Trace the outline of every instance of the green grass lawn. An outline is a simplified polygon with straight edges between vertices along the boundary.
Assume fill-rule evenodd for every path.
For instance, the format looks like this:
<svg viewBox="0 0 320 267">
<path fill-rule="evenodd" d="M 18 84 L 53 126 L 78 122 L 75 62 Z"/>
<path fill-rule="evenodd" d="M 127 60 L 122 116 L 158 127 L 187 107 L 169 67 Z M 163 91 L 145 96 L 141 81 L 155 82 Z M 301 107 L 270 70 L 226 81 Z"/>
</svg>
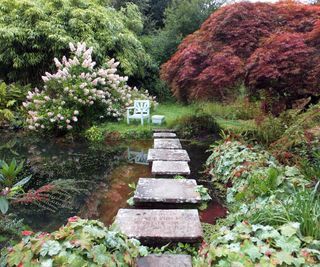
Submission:
<svg viewBox="0 0 320 267">
<path fill-rule="evenodd" d="M 254 120 L 243 120 L 235 119 L 238 111 L 238 107 L 230 105 L 224 105 L 212 102 L 200 103 L 187 105 L 183 105 L 178 103 L 160 103 L 151 113 L 151 115 L 164 115 L 166 120 L 165 124 L 159 125 L 148 124 L 146 120 L 144 125 L 142 127 L 140 120 L 133 121 L 131 120 L 129 126 L 127 123 L 125 118 L 118 122 L 108 122 L 98 125 L 100 130 L 106 133 L 117 133 L 124 138 L 129 137 L 139 139 L 146 137 L 151 137 L 152 129 L 159 128 L 174 128 L 179 123 L 179 119 L 194 115 L 198 112 L 205 113 L 215 117 L 217 122 L 223 130 L 229 130 L 237 133 L 248 130 L 252 130 L 254 127 Z"/>
</svg>

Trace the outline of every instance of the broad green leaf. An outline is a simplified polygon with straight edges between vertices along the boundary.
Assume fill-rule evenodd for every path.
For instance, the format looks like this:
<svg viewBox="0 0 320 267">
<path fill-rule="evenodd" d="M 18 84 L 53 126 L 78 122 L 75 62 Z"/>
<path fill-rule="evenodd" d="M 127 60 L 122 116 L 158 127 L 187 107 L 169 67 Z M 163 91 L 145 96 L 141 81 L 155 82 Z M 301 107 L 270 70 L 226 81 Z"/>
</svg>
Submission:
<svg viewBox="0 0 320 267">
<path fill-rule="evenodd" d="M 29 176 L 24 178 L 17 183 L 12 186 L 14 187 L 22 186 L 29 182 L 32 176 L 32 175 Z"/>
<path fill-rule="evenodd" d="M 7 210 L 8 212 L 9 207 L 9 203 L 7 199 L 3 196 L 0 196 L 0 210 L 2 214 L 6 214 Z"/>
<path fill-rule="evenodd" d="M 250 259 L 253 261 L 260 258 L 262 254 L 260 252 L 259 248 L 257 247 L 249 241 L 247 240 L 245 240 L 242 248 L 243 252 L 249 255 Z"/>
<path fill-rule="evenodd" d="M 91 251 L 91 255 L 93 256 L 94 262 L 98 263 L 98 264 L 102 265 L 108 262 L 108 257 L 106 255 L 106 247 L 104 245 L 100 244 L 93 247 Z"/>
<path fill-rule="evenodd" d="M 289 265 L 291 265 L 293 263 L 294 257 L 289 253 L 285 251 L 275 252 L 275 257 L 278 261 L 281 266 L 284 262 L 285 263 Z"/>
<path fill-rule="evenodd" d="M 301 243 L 301 242 L 297 237 L 293 236 L 292 236 L 289 238 L 282 236 L 279 237 L 279 238 L 275 240 L 276 242 L 276 246 L 280 248 L 286 252 L 290 253 L 299 251 Z"/>
<path fill-rule="evenodd" d="M 299 223 L 291 222 L 283 225 L 279 228 L 282 234 L 283 235 L 289 237 L 290 237 L 297 233 L 299 229 L 300 225 Z"/>
<path fill-rule="evenodd" d="M 61 248 L 61 246 L 58 241 L 50 240 L 48 240 L 43 244 L 41 249 L 40 251 L 40 255 L 44 257 L 44 256 L 48 255 L 51 256 L 56 255 L 60 252 Z"/>
</svg>

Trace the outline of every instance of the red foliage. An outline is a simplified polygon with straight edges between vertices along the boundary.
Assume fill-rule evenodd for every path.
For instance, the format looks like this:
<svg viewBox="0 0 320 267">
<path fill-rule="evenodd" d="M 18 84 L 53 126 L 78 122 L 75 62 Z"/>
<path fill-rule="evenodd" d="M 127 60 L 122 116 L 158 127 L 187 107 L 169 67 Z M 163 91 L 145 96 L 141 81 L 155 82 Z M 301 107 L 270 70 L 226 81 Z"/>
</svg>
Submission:
<svg viewBox="0 0 320 267">
<path fill-rule="evenodd" d="M 281 2 L 276 4 L 243 2 L 232 5 L 228 5 L 213 13 L 198 31 L 186 37 L 170 60 L 162 66 L 161 76 L 171 87 L 175 96 L 179 99 L 186 102 L 198 99 L 215 99 L 222 100 L 232 94 L 232 88 L 245 81 L 252 93 L 262 90 L 266 90 L 279 99 L 290 94 L 290 100 L 308 94 L 319 94 L 320 83 L 319 79 L 320 49 L 320 6 L 299 4 L 292 2 Z"/>
</svg>

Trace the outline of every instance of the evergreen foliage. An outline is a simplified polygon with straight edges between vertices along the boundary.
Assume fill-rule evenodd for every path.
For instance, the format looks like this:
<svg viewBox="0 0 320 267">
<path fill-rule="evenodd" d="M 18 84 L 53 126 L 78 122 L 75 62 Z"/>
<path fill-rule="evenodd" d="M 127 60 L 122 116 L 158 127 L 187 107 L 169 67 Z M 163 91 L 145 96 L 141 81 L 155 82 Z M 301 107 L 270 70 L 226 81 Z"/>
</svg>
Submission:
<svg viewBox="0 0 320 267">
<path fill-rule="evenodd" d="M 75 0 L 71 1 L 63 0 L 46 1 L 42 0 L 28 0 L 24 1 L 12 0 L 0 0 L 0 79 L 7 81 L 20 81 L 24 83 L 37 82 L 45 70 L 52 70 L 52 57 L 61 58 L 68 50 L 68 42 L 85 42 L 94 48 L 96 62 L 101 63 L 107 56 L 121 61 L 121 70 L 124 74 L 138 79 L 144 76 L 146 67 L 151 63 L 150 57 L 136 36 L 141 32 L 143 26 L 141 15 L 137 8 L 131 4 L 118 11 L 105 4 L 101 4 L 95 0 Z"/>
</svg>

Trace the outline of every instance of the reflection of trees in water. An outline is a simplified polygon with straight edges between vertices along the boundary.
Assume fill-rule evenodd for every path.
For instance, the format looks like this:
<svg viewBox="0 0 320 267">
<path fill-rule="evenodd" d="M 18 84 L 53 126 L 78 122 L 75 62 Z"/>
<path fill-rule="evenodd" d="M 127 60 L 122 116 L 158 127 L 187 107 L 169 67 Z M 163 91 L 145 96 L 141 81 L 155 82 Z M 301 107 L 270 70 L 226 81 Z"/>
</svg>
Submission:
<svg viewBox="0 0 320 267">
<path fill-rule="evenodd" d="M 66 218 L 77 213 L 84 204 L 90 192 L 95 192 L 103 188 L 107 188 L 109 182 L 108 177 L 111 170 L 123 159 L 126 148 L 119 145 L 115 147 L 102 145 L 96 146 L 89 146 L 84 143 L 76 143 L 72 144 L 60 143 L 56 140 L 48 141 L 35 138 L 21 137 L 17 136 L 15 141 L 9 141 L 15 139 L 11 138 L 1 138 L 0 143 L 0 147 L 8 151 L 8 147 L 14 151 L 12 157 L 26 160 L 26 167 L 21 176 L 32 174 L 32 179 L 26 189 L 38 188 L 46 184 L 59 182 L 70 181 L 66 185 L 66 193 L 70 189 L 74 189 L 64 195 L 59 195 L 56 200 L 60 207 L 55 213 L 50 210 L 44 210 L 39 204 L 38 206 L 26 204 L 17 209 L 18 216 L 25 218 L 25 222 L 35 229 L 51 230 L 66 222 Z M 0 150 L 0 158 L 4 152 Z"/>
</svg>

